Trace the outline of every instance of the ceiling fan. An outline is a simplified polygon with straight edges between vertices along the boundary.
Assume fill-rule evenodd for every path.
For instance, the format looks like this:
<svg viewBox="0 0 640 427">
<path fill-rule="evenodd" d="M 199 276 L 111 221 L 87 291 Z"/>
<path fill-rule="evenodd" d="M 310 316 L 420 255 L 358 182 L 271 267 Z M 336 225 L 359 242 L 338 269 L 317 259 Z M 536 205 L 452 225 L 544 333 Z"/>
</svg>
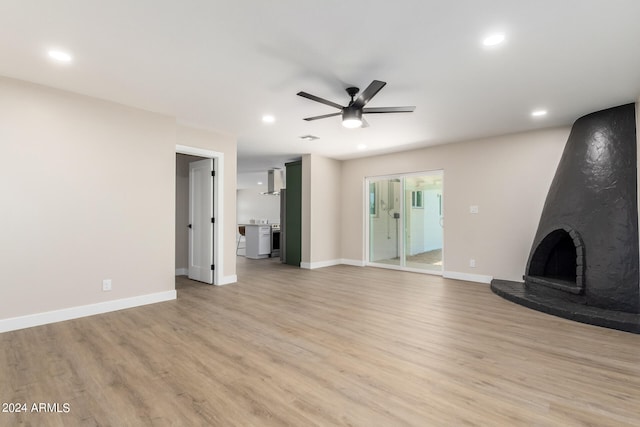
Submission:
<svg viewBox="0 0 640 427">
<path fill-rule="evenodd" d="M 365 106 L 386 84 L 386 82 L 375 80 L 355 99 L 360 89 L 356 87 L 349 87 L 345 90 L 352 99 L 346 107 L 333 102 L 302 91 L 297 93 L 297 95 L 341 110 L 341 112 L 334 113 L 305 118 L 306 122 L 335 116 L 342 115 L 342 125 L 348 128 L 355 128 L 368 126 L 367 122 L 363 119 L 363 114 L 384 113 L 400 113 L 413 112 L 416 106 L 396 107 L 381 107 L 365 108 Z"/>
</svg>

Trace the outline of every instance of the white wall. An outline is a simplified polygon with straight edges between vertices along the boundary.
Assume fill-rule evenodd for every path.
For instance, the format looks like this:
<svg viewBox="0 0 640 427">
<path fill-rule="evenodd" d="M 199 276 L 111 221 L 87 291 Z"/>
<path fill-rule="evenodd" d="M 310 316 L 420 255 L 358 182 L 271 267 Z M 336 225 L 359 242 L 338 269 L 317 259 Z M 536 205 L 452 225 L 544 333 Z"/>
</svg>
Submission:
<svg viewBox="0 0 640 427">
<path fill-rule="evenodd" d="M 0 192 L 2 198 L 0 248 L 0 269 L 4 272 L 0 294 L 0 331 L 34 324 L 74 317 L 175 297 L 175 260 L 176 144 L 225 152 L 227 167 L 225 171 L 225 209 L 229 225 L 225 227 L 225 252 L 235 254 L 235 201 L 236 143 L 234 138 L 176 125 L 174 118 L 8 78 L 0 78 Z M 235 256 L 225 257 L 225 275 L 235 276 Z M 112 292 L 102 292 L 102 279 L 112 279 Z"/>
<path fill-rule="evenodd" d="M 443 229 L 440 223 L 440 216 L 438 208 L 440 201 L 439 196 L 442 190 L 428 189 L 423 191 L 423 203 L 424 207 L 420 209 L 412 209 L 410 198 L 408 205 L 411 210 L 412 222 L 411 221 L 412 246 L 411 250 L 412 254 L 416 254 L 442 248 L 443 244 Z"/>
<path fill-rule="evenodd" d="M 311 221 L 319 220 L 322 215 L 320 212 L 317 219 L 316 214 L 313 210 L 311 203 L 312 186 L 311 173 L 312 165 L 311 163 L 312 155 L 308 154 L 301 157 L 302 168 L 301 175 L 301 243 L 301 267 L 306 268 L 311 268 L 311 245 L 318 243 L 311 240 Z M 315 182 L 316 187 L 322 185 L 321 182 Z"/>
<path fill-rule="evenodd" d="M 341 263 L 341 239 L 342 223 L 340 201 L 342 186 L 342 162 L 314 154 L 302 156 L 302 248 L 301 267 L 306 268 L 314 268 Z"/>
<path fill-rule="evenodd" d="M 363 195 L 365 177 L 443 169 L 444 173 L 443 211 L 445 228 L 444 240 L 444 267 L 447 273 L 476 276 L 493 277 L 511 280 L 521 280 L 547 192 L 566 142 L 570 128 L 558 128 L 444 145 L 405 152 L 344 161 L 342 167 L 341 205 L 342 231 L 341 243 L 342 257 L 352 264 L 363 263 L 365 258 L 364 237 L 364 222 L 366 207 Z M 469 205 L 479 205 L 479 213 L 475 215 L 469 213 Z M 469 267 L 470 258 L 476 259 L 476 268 Z"/>
<path fill-rule="evenodd" d="M 175 120 L 171 118 L 103 101 L 5 78 L 0 78 L 0 182 L 3 207 L 0 211 L 0 221 L 2 225 L 0 270 L 4 273 L 0 290 L 0 318 L 4 319 L 72 307 L 174 290 Z M 113 291 L 102 292 L 102 279 L 112 279 Z"/>
<path fill-rule="evenodd" d="M 280 197 L 278 196 L 261 194 L 260 190 L 256 189 L 242 189 L 237 191 L 237 211 L 236 220 L 237 224 L 247 224 L 252 219 L 266 219 L 270 223 L 280 223 Z"/>
<path fill-rule="evenodd" d="M 442 217 L 438 207 L 442 202 L 442 190 L 426 190 L 424 196 L 425 203 L 424 226 L 424 246 L 423 251 L 429 251 L 437 249 L 442 249 L 443 245 L 443 228 Z"/>
</svg>

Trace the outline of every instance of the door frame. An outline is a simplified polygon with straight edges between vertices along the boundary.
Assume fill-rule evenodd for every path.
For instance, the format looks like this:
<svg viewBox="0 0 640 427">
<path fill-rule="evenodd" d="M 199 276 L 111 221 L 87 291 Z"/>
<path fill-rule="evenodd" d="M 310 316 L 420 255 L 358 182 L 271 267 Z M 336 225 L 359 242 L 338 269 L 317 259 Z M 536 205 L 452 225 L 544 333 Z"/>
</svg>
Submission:
<svg viewBox="0 0 640 427">
<path fill-rule="evenodd" d="M 404 183 L 404 178 L 416 176 L 439 174 L 443 177 L 442 192 L 444 201 L 445 172 L 444 168 L 415 172 L 401 173 L 385 175 L 379 175 L 365 176 L 363 181 L 364 219 L 364 228 L 363 232 L 364 238 L 364 266 L 368 266 L 419 273 L 443 276 L 445 269 L 445 229 L 443 220 L 442 233 L 442 267 L 441 271 L 435 271 L 406 267 L 404 260 L 402 256 L 400 265 L 394 265 L 370 262 L 370 226 L 369 203 L 369 183 L 382 180 L 399 179 Z M 399 229 L 398 244 L 403 252 L 405 249 L 405 217 L 404 213 L 405 205 L 405 193 L 404 188 L 401 190 L 399 203 L 403 208 L 403 212 L 400 216 L 399 223 Z M 444 218 L 444 204 L 442 217 Z"/>
<path fill-rule="evenodd" d="M 213 213 L 215 220 L 213 234 L 212 251 L 213 249 L 213 263 L 215 266 L 213 273 L 213 285 L 221 285 L 225 284 L 223 280 L 224 276 L 223 272 L 224 252 L 224 238 L 223 234 L 224 230 L 224 198 L 221 191 L 224 187 L 224 153 L 193 147 L 181 145 L 175 145 L 176 154 L 184 154 L 213 159 L 215 175 L 213 181 L 213 190 L 214 194 L 213 201 Z M 174 258 L 175 256 L 175 244 L 174 246 Z"/>
</svg>

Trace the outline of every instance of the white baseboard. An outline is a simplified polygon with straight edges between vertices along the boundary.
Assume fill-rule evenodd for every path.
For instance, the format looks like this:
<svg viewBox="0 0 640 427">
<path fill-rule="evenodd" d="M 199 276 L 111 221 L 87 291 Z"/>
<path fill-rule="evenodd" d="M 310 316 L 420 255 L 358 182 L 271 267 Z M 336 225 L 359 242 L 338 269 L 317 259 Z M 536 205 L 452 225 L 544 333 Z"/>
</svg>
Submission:
<svg viewBox="0 0 640 427">
<path fill-rule="evenodd" d="M 340 262 L 341 264 L 355 266 L 359 267 L 363 267 L 365 266 L 365 262 L 361 260 L 341 259 Z"/>
<path fill-rule="evenodd" d="M 68 320 L 125 309 L 156 303 L 168 301 L 176 299 L 177 294 L 175 290 L 162 292 L 115 300 L 52 311 L 17 317 L 0 320 L 0 333 Z"/>
<path fill-rule="evenodd" d="M 321 268 L 338 265 L 341 264 L 341 260 L 327 260 L 329 261 L 324 261 L 309 263 L 301 262 L 300 264 L 300 268 L 307 269 L 314 269 Z"/>
<path fill-rule="evenodd" d="M 490 284 L 493 279 L 492 276 L 454 272 L 452 271 L 434 272 L 417 269 L 408 269 L 397 267 L 398 270 L 410 271 L 420 273 L 439 275 L 441 274 L 443 278 L 467 281 L 486 284 Z M 336 260 L 318 263 L 301 263 L 301 268 L 305 268 L 310 269 L 323 267 L 340 264 L 361 267 L 367 266 L 364 260 L 344 259 Z M 385 266 L 386 268 L 394 269 L 394 266 Z"/>
<path fill-rule="evenodd" d="M 224 276 L 221 280 L 221 282 L 216 285 L 220 286 L 227 285 L 229 284 L 236 283 L 238 279 L 237 280 L 237 275 L 232 275 L 228 276 Z"/>
<path fill-rule="evenodd" d="M 456 272 L 446 271 L 441 275 L 445 278 L 474 282 L 486 284 L 490 284 L 494 277 L 491 276 L 472 274 Z"/>
<path fill-rule="evenodd" d="M 233 275 L 229 276 L 226 276 L 221 279 L 221 283 L 218 283 L 219 286 L 224 285 L 235 283 L 237 282 L 237 275 Z M 176 276 L 188 276 L 188 269 L 186 268 L 182 268 L 180 269 L 176 269 Z"/>
</svg>

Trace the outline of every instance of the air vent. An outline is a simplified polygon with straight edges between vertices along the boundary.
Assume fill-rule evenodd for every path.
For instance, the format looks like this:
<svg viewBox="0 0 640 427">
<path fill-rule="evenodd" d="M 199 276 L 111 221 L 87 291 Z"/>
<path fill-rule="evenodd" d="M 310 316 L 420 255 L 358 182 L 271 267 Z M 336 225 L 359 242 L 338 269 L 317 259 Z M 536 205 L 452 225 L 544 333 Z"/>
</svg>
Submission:
<svg viewBox="0 0 640 427">
<path fill-rule="evenodd" d="M 303 135 L 305 136 L 300 136 L 300 140 L 301 139 L 305 141 L 313 141 L 319 139 L 319 137 L 312 135 Z"/>
</svg>

